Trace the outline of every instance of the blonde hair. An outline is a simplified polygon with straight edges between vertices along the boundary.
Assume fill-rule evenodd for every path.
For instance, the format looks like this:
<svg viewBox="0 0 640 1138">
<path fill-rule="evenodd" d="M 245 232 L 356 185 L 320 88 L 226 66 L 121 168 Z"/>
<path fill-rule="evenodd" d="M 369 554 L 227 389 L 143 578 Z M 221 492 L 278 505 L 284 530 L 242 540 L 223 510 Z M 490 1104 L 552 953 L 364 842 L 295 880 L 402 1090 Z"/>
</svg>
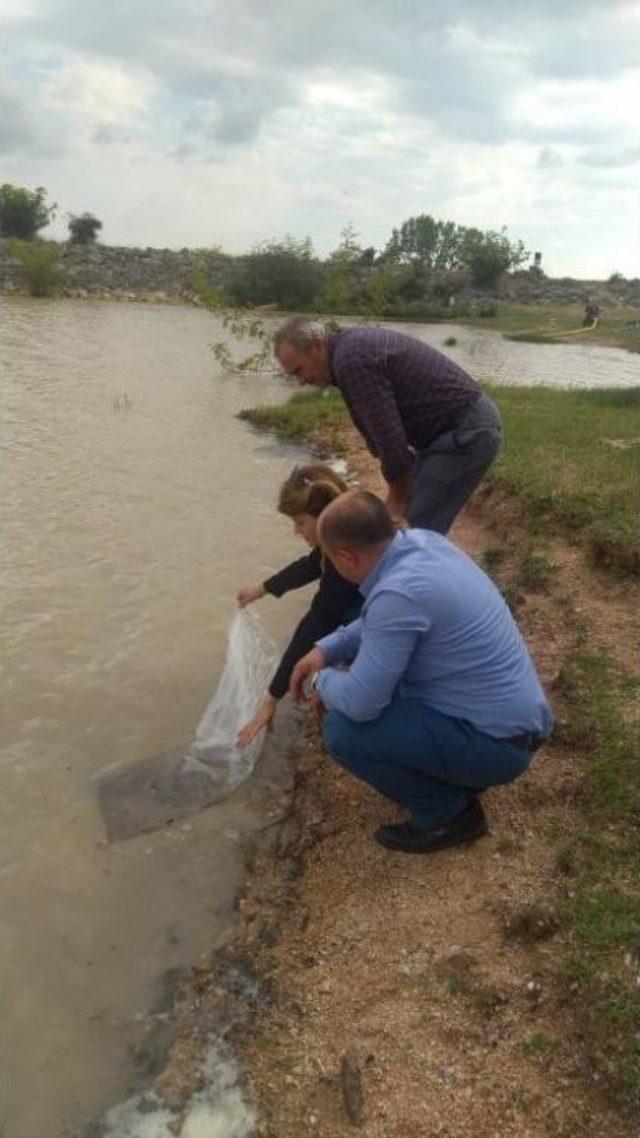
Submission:
<svg viewBox="0 0 640 1138">
<path fill-rule="evenodd" d="M 317 517 L 329 503 L 348 489 L 347 483 L 330 467 L 322 464 L 311 464 L 295 467 L 281 487 L 277 507 L 279 512 L 291 518 L 304 514 Z"/>
</svg>

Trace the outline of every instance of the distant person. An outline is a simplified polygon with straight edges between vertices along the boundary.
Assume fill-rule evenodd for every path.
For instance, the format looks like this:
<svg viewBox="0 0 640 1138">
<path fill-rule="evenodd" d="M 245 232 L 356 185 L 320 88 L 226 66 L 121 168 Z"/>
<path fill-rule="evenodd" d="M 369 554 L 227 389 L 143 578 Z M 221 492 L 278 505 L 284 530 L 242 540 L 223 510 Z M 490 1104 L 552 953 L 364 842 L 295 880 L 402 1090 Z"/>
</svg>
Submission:
<svg viewBox="0 0 640 1138">
<path fill-rule="evenodd" d="M 382 826 L 374 835 L 382 845 L 395 850 L 424 854 L 479 838 L 489 829 L 477 794 L 488 787 L 512 781 L 528 768 L 534 751 L 552 730 L 552 715 L 526 647 L 509 610 L 494 584 L 465 553 L 441 535 L 415 528 L 397 532 L 385 504 L 373 494 L 362 490 L 347 492 L 328 506 L 320 517 L 318 527 L 322 550 L 341 577 L 358 585 L 365 600 L 360 618 L 321 640 L 294 668 L 290 691 L 299 702 L 309 676 L 327 749 L 341 766 L 405 808 L 407 820 Z"/>
<path fill-rule="evenodd" d="M 320 585 L 306 614 L 299 623 L 275 673 L 263 702 L 254 716 L 239 732 L 238 746 L 245 748 L 266 728 L 270 730 L 280 699 L 287 693 L 292 670 L 299 659 L 306 654 L 316 641 L 344 622 L 352 620 L 361 607 L 362 600 L 357 586 L 341 578 L 330 561 L 326 560 L 320 550 L 317 537 L 317 517 L 330 502 L 347 489 L 346 482 L 330 467 L 319 463 L 295 467 L 280 489 L 278 510 L 293 520 L 295 532 L 312 547 L 310 553 L 289 565 L 262 583 L 242 586 L 236 595 L 240 609 L 268 594 L 279 597 L 290 591 L 320 580 Z"/>
<path fill-rule="evenodd" d="M 596 324 L 600 315 L 600 306 L 598 301 L 595 297 L 588 295 L 585 300 L 585 308 L 583 322 L 583 327 L 591 327 Z"/>
<path fill-rule="evenodd" d="M 388 487 L 387 504 L 393 514 L 407 519 L 410 525 L 446 532 L 498 454 L 502 437 L 500 414 L 492 401 L 458 364 L 430 346 L 408 335 L 380 327 L 350 327 L 329 334 L 320 323 L 297 317 L 284 324 L 275 335 L 275 353 L 284 371 L 304 383 L 320 386 L 333 383 L 340 389 L 354 422 L 372 454 L 378 458 Z"/>
</svg>

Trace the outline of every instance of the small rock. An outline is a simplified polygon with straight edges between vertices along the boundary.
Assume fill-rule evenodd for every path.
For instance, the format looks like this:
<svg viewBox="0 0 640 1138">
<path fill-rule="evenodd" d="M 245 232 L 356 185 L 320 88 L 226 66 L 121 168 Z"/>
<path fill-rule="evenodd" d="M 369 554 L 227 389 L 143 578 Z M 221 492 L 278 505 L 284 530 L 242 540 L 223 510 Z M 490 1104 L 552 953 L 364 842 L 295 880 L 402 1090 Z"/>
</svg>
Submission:
<svg viewBox="0 0 640 1138">
<path fill-rule="evenodd" d="M 447 1066 L 440 1068 L 440 1074 L 444 1082 L 449 1083 L 453 1082 L 456 1077 L 456 1070 L 454 1067 Z"/>
</svg>

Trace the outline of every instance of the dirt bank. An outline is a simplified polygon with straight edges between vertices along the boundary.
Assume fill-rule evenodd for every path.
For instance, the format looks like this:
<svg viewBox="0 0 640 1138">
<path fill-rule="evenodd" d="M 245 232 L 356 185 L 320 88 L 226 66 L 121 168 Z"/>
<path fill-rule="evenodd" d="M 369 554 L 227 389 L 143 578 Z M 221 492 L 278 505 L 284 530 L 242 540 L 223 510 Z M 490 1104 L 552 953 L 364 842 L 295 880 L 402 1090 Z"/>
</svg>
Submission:
<svg viewBox="0 0 640 1138">
<path fill-rule="evenodd" d="M 495 492 L 480 492 L 456 527 L 453 537 L 475 556 L 500 548 L 500 574 L 544 680 L 556 702 L 561 726 L 555 743 L 539 752 L 531 771 L 513 785 L 485 795 L 492 834 L 475 845 L 424 858 L 388 853 L 371 840 L 376 826 L 396 816 L 394 807 L 330 763 L 310 725 L 304 731 L 292 794 L 282 800 L 283 822 L 267 831 L 251 857 L 245 894 L 239 905 L 237 940 L 225 955 L 203 962 L 184 1002 L 185 1030 L 159 1089 L 172 1102 L 193 1090 L 199 1066 L 194 1059 L 210 1026 L 222 1024 L 249 1078 L 249 1091 L 261 1120 L 254 1133 L 265 1138 L 346 1138 L 358 1129 L 369 1138 L 570 1138 L 627 1138 L 632 1118 L 610 1038 L 595 1030 L 582 987 L 565 966 L 571 933 L 561 917 L 577 886 L 559 859 L 559 845 L 580 832 L 584 757 L 563 728 L 563 670 L 578 640 L 611 652 L 617 672 L 633 670 L 634 599 L 628 586 L 589 572 L 580 554 L 557 541 L 544 547 L 553 564 L 552 579 L 524 581 L 517 568 L 531 539 L 520 526 L 516 507 Z M 379 489 L 377 467 L 352 433 L 347 447 L 350 466 L 367 486 Z M 635 960 L 623 944 L 605 964 L 630 989 Z"/>
</svg>

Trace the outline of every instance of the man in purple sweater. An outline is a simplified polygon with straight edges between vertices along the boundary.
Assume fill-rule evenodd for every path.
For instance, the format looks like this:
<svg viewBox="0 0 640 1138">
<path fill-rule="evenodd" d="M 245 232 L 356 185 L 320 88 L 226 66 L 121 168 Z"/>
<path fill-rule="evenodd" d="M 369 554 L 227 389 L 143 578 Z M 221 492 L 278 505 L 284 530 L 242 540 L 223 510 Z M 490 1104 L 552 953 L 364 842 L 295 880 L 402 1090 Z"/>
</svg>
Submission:
<svg viewBox="0 0 640 1138">
<path fill-rule="evenodd" d="M 500 416 L 494 404 L 469 375 L 453 361 L 427 344 L 385 327 L 355 326 L 330 334 L 322 324 L 300 316 L 286 322 L 275 335 L 274 350 L 284 371 L 304 383 L 319 386 L 333 383 L 340 389 L 354 422 L 372 454 L 380 460 L 382 473 L 388 486 L 387 504 L 394 515 L 405 517 L 412 526 L 447 533 L 453 521 L 498 454 L 502 436 Z"/>
</svg>

